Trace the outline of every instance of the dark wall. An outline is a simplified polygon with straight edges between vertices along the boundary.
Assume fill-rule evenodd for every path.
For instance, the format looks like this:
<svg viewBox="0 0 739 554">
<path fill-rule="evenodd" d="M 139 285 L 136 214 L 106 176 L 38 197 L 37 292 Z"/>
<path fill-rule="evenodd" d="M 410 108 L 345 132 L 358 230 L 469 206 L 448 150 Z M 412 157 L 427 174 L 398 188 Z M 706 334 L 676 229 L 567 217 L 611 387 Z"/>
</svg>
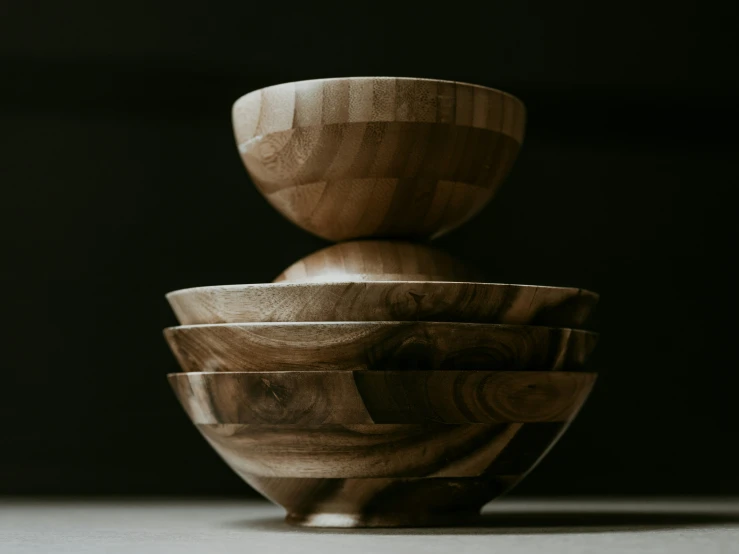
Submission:
<svg viewBox="0 0 739 554">
<path fill-rule="evenodd" d="M 467 225 L 438 241 L 439 246 L 487 269 L 493 281 L 585 287 L 602 293 L 598 317 L 602 338 L 594 364 L 604 372 L 588 404 L 558 447 L 518 490 L 519 494 L 739 494 L 736 395 L 739 379 L 735 358 L 716 358 L 716 329 L 729 323 L 709 314 L 725 295 L 706 283 L 710 239 L 704 232 L 721 203 L 716 194 L 736 186 L 739 84 L 735 2 L 710 7 L 704 2 L 563 2 L 457 3 L 443 11 L 415 6 L 346 3 L 319 9 L 314 4 L 193 2 L 153 3 L 136 0 L 115 6 L 105 2 L 5 2 L 0 9 L 0 183 L 2 187 L 2 372 L 0 493 L 247 493 L 247 489 L 197 434 L 177 404 L 163 376 L 177 369 L 160 330 L 176 323 L 162 295 L 187 286 L 268 281 L 295 260 L 325 245 L 281 218 L 255 191 L 240 163 L 230 128 L 230 105 L 239 95 L 268 84 L 315 77 L 362 75 L 426 76 L 479 83 L 508 90 L 526 101 L 529 111 L 528 135 L 516 168 L 492 204 Z"/>
</svg>

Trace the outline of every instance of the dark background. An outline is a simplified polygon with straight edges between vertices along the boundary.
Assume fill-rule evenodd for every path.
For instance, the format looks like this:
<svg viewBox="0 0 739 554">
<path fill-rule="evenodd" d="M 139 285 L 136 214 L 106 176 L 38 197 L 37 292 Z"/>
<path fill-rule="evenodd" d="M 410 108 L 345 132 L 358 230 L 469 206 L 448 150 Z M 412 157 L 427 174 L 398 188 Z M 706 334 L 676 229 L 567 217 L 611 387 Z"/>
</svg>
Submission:
<svg viewBox="0 0 739 554">
<path fill-rule="evenodd" d="M 166 383 L 165 374 L 177 370 L 160 331 L 176 322 L 163 297 L 168 291 L 189 286 L 269 281 L 293 261 L 327 244 L 283 220 L 256 192 L 239 161 L 230 126 L 230 104 L 247 91 L 279 82 L 319 77 L 365 75 L 420 76 L 473 82 L 501 88 L 522 98 L 530 110 L 528 132 L 518 163 L 494 201 L 473 221 L 439 241 L 437 245 L 486 269 L 493 281 L 585 287 L 602 293 L 597 322 L 603 335 L 594 364 L 605 373 L 572 429 L 515 494 L 739 494 L 736 394 L 739 380 L 736 358 L 719 352 L 733 340 L 729 320 L 713 313 L 731 294 L 706 278 L 716 240 L 706 230 L 723 202 L 718 195 L 736 187 L 739 93 L 736 3 L 618 1 L 450 3 L 436 8 L 431 4 L 211 2 L 38 2 L 14 0 L 0 6 L 0 136 L 2 336 L 0 494 L 249 494 L 249 490 L 220 460 L 189 423 Z M 731 259 L 737 249 L 732 244 L 719 257 Z"/>
</svg>

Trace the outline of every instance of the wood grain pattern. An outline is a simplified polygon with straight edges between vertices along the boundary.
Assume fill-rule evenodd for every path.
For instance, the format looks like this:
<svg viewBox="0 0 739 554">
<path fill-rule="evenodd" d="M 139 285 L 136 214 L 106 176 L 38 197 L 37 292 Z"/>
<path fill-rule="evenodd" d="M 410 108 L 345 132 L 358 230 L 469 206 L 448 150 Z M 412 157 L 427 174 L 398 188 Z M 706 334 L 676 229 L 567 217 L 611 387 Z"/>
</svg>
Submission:
<svg viewBox="0 0 739 554">
<path fill-rule="evenodd" d="M 381 370 L 581 370 L 597 342 L 597 335 L 586 331 L 557 328 L 484 324 L 424 322 L 326 322 L 322 323 L 253 323 L 181 326 L 165 329 L 165 338 L 183 370 L 187 372 L 236 371 L 272 371 Z"/>
<path fill-rule="evenodd" d="M 289 282 L 293 283 L 351 281 L 413 281 L 458 282 L 483 280 L 481 274 L 443 251 L 426 245 L 401 241 L 381 240 L 348 241 L 333 245 L 313 253 L 294 263 L 279 275 L 273 282 Z"/>
<path fill-rule="evenodd" d="M 519 285 L 460 282 L 399 282 L 356 282 L 236 285 L 191 288 L 168 293 L 167 299 L 179 322 L 184 325 L 222 323 L 265 322 L 392 321 L 422 321 L 521 324 L 585 329 L 599 299 L 597 294 L 581 289 Z"/>
<path fill-rule="evenodd" d="M 234 469 L 247 474 L 274 477 L 350 478 L 385 477 L 463 477 L 479 475 L 505 446 L 522 424 L 438 424 L 434 425 L 396 424 L 298 426 L 284 425 L 200 424 L 196 426 L 213 447 Z"/>
<path fill-rule="evenodd" d="M 593 387 L 596 376 L 592 373 L 546 372 L 462 371 L 333 372 L 178 373 L 169 375 L 169 380 L 180 402 L 192 421 L 197 424 L 297 424 L 301 425 L 342 424 L 515 423 L 568 421 L 575 415 Z"/>
<path fill-rule="evenodd" d="M 328 79 L 281 84 L 252 92 L 235 101 L 232 111 L 233 128 L 244 164 L 260 192 L 280 213 L 309 232 L 333 241 L 362 237 L 436 237 L 452 229 L 476 214 L 491 198 L 512 167 L 523 139 L 526 115 L 524 105 L 515 97 L 500 91 L 469 84 L 425 79 L 372 77 Z"/>
</svg>

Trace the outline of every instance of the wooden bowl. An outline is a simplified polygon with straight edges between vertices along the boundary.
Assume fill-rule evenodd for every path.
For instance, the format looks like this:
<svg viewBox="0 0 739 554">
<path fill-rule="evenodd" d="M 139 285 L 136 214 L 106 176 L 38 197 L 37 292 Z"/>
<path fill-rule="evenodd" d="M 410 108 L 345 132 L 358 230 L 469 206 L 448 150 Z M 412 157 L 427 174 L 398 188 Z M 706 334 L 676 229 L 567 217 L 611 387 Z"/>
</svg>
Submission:
<svg viewBox="0 0 739 554">
<path fill-rule="evenodd" d="M 179 322 L 184 325 L 219 323 L 275 322 L 382 321 L 423 321 L 522 324 L 580 328 L 585 327 L 598 301 L 598 295 L 582 289 L 465 282 L 424 282 L 414 281 L 306 283 L 296 284 L 285 283 L 197 287 L 168 293 L 167 299 Z"/>
<path fill-rule="evenodd" d="M 523 140 L 526 115 L 524 106 L 517 98 L 500 91 L 471 84 L 427 79 L 377 77 L 359 77 L 315 80 L 276 85 L 247 94 L 236 101 L 231 112 L 234 130 L 241 158 L 258 189 L 279 212 L 305 230 L 332 241 L 363 237 L 436 237 L 456 227 L 476 214 L 491 198 L 510 170 Z"/>
<path fill-rule="evenodd" d="M 228 465 L 260 492 L 287 509 L 289 523 L 317 526 L 385 526 L 454 524 L 470 521 L 485 503 L 515 485 L 549 449 L 583 405 L 595 381 L 595 373 L 462 371 L 454 372 L 415 371 L 379 372 L 289 372 L 172 374 L 168 378 L 191 420 Z"/>
<path fill-rule="evenodd" d="M 165 329 L 165 338 L 185 372 L 214 371 L 257 371 L 390 370 L 581 370 L 597 341 L 597 335 L 592 332 L 558 328 L 485 324 L 425 322 L 326 322 L 322 323 L 254 323 L 181 326 Z"/>
<path fill-rule="evenodd" d="M 443 251 L 422 244 L 398 241 L 382 240 L 363 240 L 346 242 L 333 245 L 313 253 L 293 264 L 277 277 L 273 282 L 283 282 L 302 283 L 308 282 L 387 281 L 408 281 L 461 282 L 482 280 L 481 274 Z"/>
</svg>

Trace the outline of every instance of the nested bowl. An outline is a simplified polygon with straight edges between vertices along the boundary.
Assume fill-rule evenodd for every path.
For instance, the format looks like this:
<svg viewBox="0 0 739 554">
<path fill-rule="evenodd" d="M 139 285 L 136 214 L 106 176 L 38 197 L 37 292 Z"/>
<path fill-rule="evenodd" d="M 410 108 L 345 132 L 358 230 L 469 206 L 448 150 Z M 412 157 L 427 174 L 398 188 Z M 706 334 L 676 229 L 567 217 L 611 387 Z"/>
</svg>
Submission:
<svg viewBox="0 0 739 554">
<path fill-rule="evenodd" d="M 476 85 L 429 79 L 378 77 L 357 77 L 314 80 L 281 84 L 250 92 L 236 101 L 231 113 L 237 145 L 246 169 L 260 192 L 285 217 L 309 232 L 333 241 L 362 237 L 437 237 L 470 219 L 490 200 L 511 169 L 523 141 L 526 115 L 523 103 L 508 93 Z"/>
<path fill-rule="evenodd" d="M 396 370 L 582 370 L 597 341 L 597 335 L 588 331 L 549 327 L 462 323 L 422 322 L 314 322 L 310 323 L 251 323 L 190 325 L 165 329 L 165 338 L 184 372 L 215 371 L 253 371 Z"/>
<path fill-rule="evenodd" d="M 179 322 L 184 325 L 226 323 L 266 322 L 397 321 L 425 321 L 515 324 L 576 328 L 587 327 L 598 300 L 598 295 L 587 290 L 571 288 L 469 282 L 379 281 L 358 282 L 349 280 L 340 282 L 277 283 L 198 287 L 169 292 L 167 299 Z"/>
<path fill-rule="evenodd" d="M 455 524 L 469 521 L 487 501 L 515 486 L 550 448 L 582 406 L 595 381 L 595 374 L 562 372 L 428 371 L 352 372 L 173 373 L 168 377 L 179 399 L 194 424 L 229 466 L 265 496 L 287 508 L 290 523 L 320 526 L 382 526 Z"/>
</svg>

